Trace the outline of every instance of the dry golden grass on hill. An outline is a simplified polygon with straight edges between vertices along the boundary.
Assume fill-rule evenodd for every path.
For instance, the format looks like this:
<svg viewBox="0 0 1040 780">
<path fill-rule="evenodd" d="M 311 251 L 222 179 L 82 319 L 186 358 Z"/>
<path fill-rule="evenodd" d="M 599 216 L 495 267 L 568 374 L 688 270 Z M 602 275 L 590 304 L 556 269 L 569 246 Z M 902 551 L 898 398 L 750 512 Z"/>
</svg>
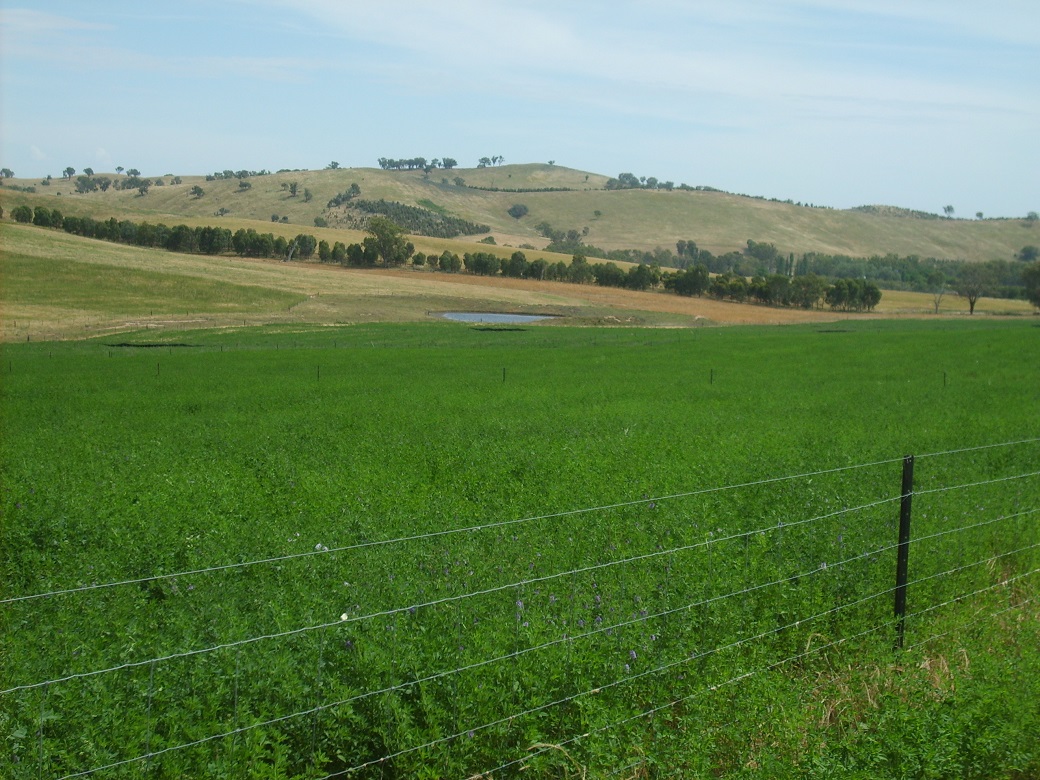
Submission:
<svg viewBox="0 0 1040 780">
<path fill-rule="evenodd" d="M 933 299 L 925 294 L 885 292 L 876 314 L 841 314 L 824 309 L 809 311 L 682 297 L 663 291 L 640 292 L 586 285 L 442 273 L 415 269 L 353 269 L 318 264 L 181 254 L 90 240 L 47 229 L 6 223 L 0 224 L 0 337 L 4 341 L 75 339 L 146 328 L 167 329 L 242 327 L 277 323 L 336 324 L 383 321 L 409 322 L 438 320 L 445 311 L 499 311 L 561 315 L 556 324 L 685 327 L 732 324 L 788 324 L 899 316 L 932 317 Z M 1028 314 L 1032 309 L 1023 301 L 981 299 L 975 317 Z M 941 316 L 967 316 L 967 303 L 953 294 L 941 302 Z"/>
<path fill-rule="evenodd" d="M 1023 219 L 958 219 L 901 217 L 899 209 L 879 209 L 879 213 L 819 208 L 714 191 L 604 190 L 605 176 L 544 164 L 524 164 L 444 171 L 388 171 L 370 168 L 283 172 L 240 180 L 234 178 L 206 181 L 204 176 L 181 175 L 179 185 L 167 174 L 164 186 L 152 186 L 144 197 L 132 189 L 76 194 L 74 181 L 54 179 L 48 187 L 32 180 L 14 179 L 0 193 L 5 211 L 22 203 L 60 209 L 64 214 L 154 222 L 219 225 L 233 229 L 246 223 L 273 231 L 313 232 L 317 216 L 337 225 L 338 211 L 325 208 L 330 200 L 357 182 L 363 199 L 396 201 L 489 225 L 502 253 L 509 253 L 503 245 L 545 247 L 546 240 L 537 229 L 545 221 L 559 231 L 588 229 L 586 243 L 606 250 L 623 249 L 653 250 L 658 247 L 674 251 L 677 240 L 691 240 L 716 254 L 745 249 L 748 240 L 775 244 L 783 254 L 815 252 L 862 257 L 890 254 L 976 261 L 1009 260 L 1024 246 L 1040 244 L 1040 224 Z M 529 212 L 518 220 L 507 214 L 513 203 L 527 205 Z M 455 241 L 470 248 L 483 236 L 471 235 Z M 34 194 L 15 191 L 12 186 L 37 188 Z M 194 185 L 204 189 L 202 198 L 191 195 Z M 287 188 L 296 183 L 296 197 Z"/>
</svg>

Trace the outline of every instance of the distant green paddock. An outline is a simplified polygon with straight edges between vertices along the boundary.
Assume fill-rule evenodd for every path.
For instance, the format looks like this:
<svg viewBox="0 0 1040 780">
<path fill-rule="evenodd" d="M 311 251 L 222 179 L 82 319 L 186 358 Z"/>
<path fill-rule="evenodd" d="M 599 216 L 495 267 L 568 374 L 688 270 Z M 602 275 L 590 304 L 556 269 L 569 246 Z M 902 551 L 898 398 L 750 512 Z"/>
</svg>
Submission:
<svg viewBox="0 0 1040 780">
<path fill-rule="evenodd" d="M 927 776 L 1010 777 L 1040 772 L 1035 735 L 1040 727 L 1040 552 L 1040 327 L 1030 321 L 945 320 L 665 331 L 469 325 L 278 326 L 230 331 L 142 332 L 80 342 L 9 344 L 0 348 L 0 510 L 3 514 L 0 673 L 3 777 L 465 777 L 474 775 L 589 776 Z M 917 454 L 905 652 L 894 655 L 893 588 L 902 455 Z"/>
</svg>

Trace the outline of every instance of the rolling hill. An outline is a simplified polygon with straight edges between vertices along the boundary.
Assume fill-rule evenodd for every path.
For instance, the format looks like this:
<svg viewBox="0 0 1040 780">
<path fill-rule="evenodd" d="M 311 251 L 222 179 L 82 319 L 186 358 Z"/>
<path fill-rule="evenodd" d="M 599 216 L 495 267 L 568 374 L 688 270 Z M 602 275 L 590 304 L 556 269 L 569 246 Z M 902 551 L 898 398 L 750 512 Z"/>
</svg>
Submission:
<svg viewBox="0 0 1040 780">
<path fill-rule="evenodd" d="M 784 254 L 815 252 L 861 257 L 890 254 L 977 261 L 1012 258 L 1023 246 L 1040 243 L 1040 229 L 1034 219 L 981 220 L 926 218 L 892 207 L 837 210 L 699 189 L 604 189 L 609 177 L 546 164 L 520 164 L 471 169 L 395 171 L 367 168 L 290 171 L 247 177 L 245 186 L 236 178 L 210 180 L 201 175 L 162 176 L 148 176 L 149 182 L 163 181 L 141 196 L 136 189 L 76 193 L 75 180 L 55 179 L 45 186 L 36 180 L 8 179 L 0 192 L 5 212 L 22 203 L 58 208 L 67 215 L 233 226 L 274 221 L 312 230 L 316 216 L 325 219 L 331 227 L 349 227 L 343 207 L 327 209 L 328 202 L 357 183 L 363 199 L 393 201 L 487 225 L 498 246 L 545 248 L 547 241 L 537 227 L 545 222 L 560 231 L 574 230 L 584 234 L 584 242 L 603 249 L 673 250 L 678 240 L 691 240 L 716 254 L 745 249 L 748 240 L 772 243 Z M 516 203 L 528 210 L 517 220 L 507 212 Z M 487 234 L 458 237 L 464 244 L 478 241 Z M 203 189 L 201 197 L 191 193 L 195 186 Z M 98 173 L 119 181 L 122 176 Z"/>
</svg>

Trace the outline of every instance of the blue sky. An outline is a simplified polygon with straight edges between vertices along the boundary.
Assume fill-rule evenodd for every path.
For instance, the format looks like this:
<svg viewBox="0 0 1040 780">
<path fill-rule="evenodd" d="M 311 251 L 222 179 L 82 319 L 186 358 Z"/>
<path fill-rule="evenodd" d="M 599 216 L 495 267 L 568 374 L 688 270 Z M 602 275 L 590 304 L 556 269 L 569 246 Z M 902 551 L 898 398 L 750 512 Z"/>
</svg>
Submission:
<svg viewBox="0 0 1040 780">
<path fill-rule="evenodd" d="M 0 23 L 0 164 L 21 176 L 59 175 L 63 168 L 138 168 L 146 175 L 206 173 L 226 169 L 321 168 L 334 159 L 344 166 L 375 166 L 378 157 L 453 157 L 469 168 L 481 157 L 501 155 L 507 163 L 548 162 L 608 175 L 623 173 L 843 208 L 879 202 L 938 213 L 952 204 L 958 216 L 1019 216 L 1040 208 L 1040 4 L 1034 0 L 800 0 L 646 0 L 642 2 L 451 0 L 248 0 L 112 1 L 2 0 Z"/>
</svg>

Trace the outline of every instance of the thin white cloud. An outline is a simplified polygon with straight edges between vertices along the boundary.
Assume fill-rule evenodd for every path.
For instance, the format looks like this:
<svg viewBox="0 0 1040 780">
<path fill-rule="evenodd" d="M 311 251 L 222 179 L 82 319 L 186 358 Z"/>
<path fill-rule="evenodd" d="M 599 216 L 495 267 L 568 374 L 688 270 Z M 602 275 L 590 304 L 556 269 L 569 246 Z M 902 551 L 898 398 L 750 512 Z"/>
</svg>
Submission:
<svg viewBox="0 0 1040 780">
<path fill-rule="evenodd" d="M 76 30 L 110 30 L 115 28 L 109 25 L 87 22 L 70 17 L 48 13 L 26 8 L 7 8 L 0 10 L 0 33 L 11 36 L 28 35 L 43 35 Z"/>
<path fill-rule="evenodd" d="M 998 3 L 980 3 L 975 0 L 852 0 L 800 0 L 803 6 L 820 10 L 839 13 L 850 13 L 924 25 L 934 30 L 953 31 L 967 37 L 1014 44 L 1027 44 L 1035 46 L 1040 35 L 1040 18 L 1035 0 L 1002 0 Z"/>
<path fill-rule="evenodd" d="M 32 159 L 36 161 L 43 161 L 48 159 L 46 154 L 36 145 L 30 145 L 29 149 L 29 153 Z"/>
<path fill-rule="evenodd" d="M 466 0 L 445 0 L 436 4 L 397 0 L 359 5 L 330 0 L 258 0 L 306 14 L 348 38 L 379 49 L 406 53 L 403 61 L 373 65 L 371 70 L 406 87 L 417 80 L 415 57 L 423 59 L 426 76 L 432 71 L 490 94 L 511 89 L 548 96 L 569 91 L 564 98 L 576 102 L 600 102 L 595 90 L 609 90 L 610 97 L 644 106 L 652 115 L 656 101 L 742 100 L 772 105 L 816 103 L 815 114 L 840 101 L 860 102 L 871 111 L 894 118 L 932 114 L 939 108 L 950 116 L 969 111 L 1037 112 L 1038 106 L 1010 88 L 989 82 L 968 86 L 928 64 L 912 70 L 889 64 L 885 56 L 894 47 L 923 49 L 937 44 L 927 37 L 909 44 L 875 37 L 853 43 L 830 39 L 867 15 L 892 25 L 993 29 L 1008 37 L 1013 26 L 993 19 L 1008 14 L 993 14 L 985 25 L 977 23 L 992 10 L 963 2 L 872 0 L 807 0 L 781 4 L 751 0 L 709 0 L 692 5 L 671 0 L 618 4 L 609 11 L 583 6 L 559 6 Z M 813 54 L 798 50 L 802 38 L 818 50 L 832 47 L 832 61 L 822 64 Z M 842 47 L 861 49 L 859 62 L 845 56 Z M 432 79 L 418 77 L 425 87 Z M 410 34 L 398 34 L 404 25 Z"/>
</svg>

